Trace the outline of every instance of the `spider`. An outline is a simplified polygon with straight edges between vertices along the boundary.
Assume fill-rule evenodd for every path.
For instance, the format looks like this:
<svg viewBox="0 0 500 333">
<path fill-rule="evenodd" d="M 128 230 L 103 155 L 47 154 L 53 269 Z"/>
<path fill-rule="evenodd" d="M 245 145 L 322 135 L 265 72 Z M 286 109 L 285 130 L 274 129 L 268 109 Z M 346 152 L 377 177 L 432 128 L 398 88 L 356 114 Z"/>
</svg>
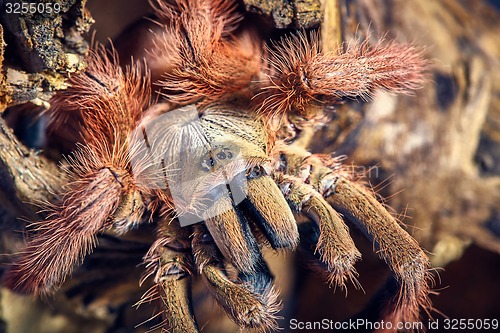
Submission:
<svg viewBox="0 0 500 333">
<path fill-rule="evenodd" d="M 67 89 L 56 94 L 47 113 L 51 116 L 51 127 L 63 131 L 66 118 L 78 119 L 81 143 L 66 167 L 69 183 L 62 191 L 59 202 L 48 206 L 49 218 L 34 224 L 36 231 L 5 276 L 4 285 L 20 292 L 46 295 L 55 291 L 72 271 L 95 246 L 98 233 L 111 229 L 122 234 L 152 219 L 157 223 L 156 239 L 144 259 L 146 271 L 143 283 L 152 279 L 152 287 L 142 301 L 160 300 L 164 332 L 200 332 L 192 310 L 189 287 L 191 276 L 200 275 L 211 294 L 236 324 L 263 332 L 277 329 L 278 296 L 273 287 L 273 277 L 261 253 L 262 247 L 293 250 L 302 242 L 316 269 L 324 274 L 331 285 L 345 287 L 347 282 L 357 283 L 354 265 L 361 256 L 350 236 L 346 221 L 360 228 L 374 243 L 379 254 L 392 270 L 399 287 L 383 310 L 384 319 L 394 322 L 418 321 L 420 308 L 429 309 L 429 260 L 418 244 L 365 186 L 331 155 L 312 154 L 295 142 L 303 128 L 323 122 L 326 107 L 350 98 L 368 99 L 378 89 L 396 93 L 408 93 L 422 85 L 426 63 L 421 51 L 411 46 L 384 42 L 352 44 L 340 53 L 322 53 L 317 35 L 300 32 L 265 46 L 260 45 L 251 30 L 237 29 L 241 18 L 235 2 L 228 0 L 151 0 L 162 31 L 154 34 L 153 49 L 148 51 L 145 63 L 135 62 L 123 69 L 119 66 L 117 53 L 98 46 L 89 54 L 87 70 L 70 78 Z M 297 228 L 297 216 L 308 218 L 307 228 Z M 152 81 L 160 88 L 160 94 L 153 98 Z"/>
</svg>

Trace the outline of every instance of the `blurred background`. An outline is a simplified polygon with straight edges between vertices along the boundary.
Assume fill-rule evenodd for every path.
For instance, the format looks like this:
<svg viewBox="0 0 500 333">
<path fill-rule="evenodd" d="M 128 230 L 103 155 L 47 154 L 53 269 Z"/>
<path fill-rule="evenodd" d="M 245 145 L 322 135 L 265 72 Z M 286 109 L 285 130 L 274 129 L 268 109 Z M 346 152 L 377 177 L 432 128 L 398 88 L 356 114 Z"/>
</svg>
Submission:
<svg viewBox="0 0 500 333">
<path fill-rule="evenodd" d="M 369 180 L 409 231 L 426 249 L 436 270 L 435 294 L 431 298 L 437 311 L 432 314 L 434 318 L 500 319 L 500 8 L 499 1 L 447 0 L 406 1 L 402 0 L 324 0 L 316 16 L 322 20 L 303 21 L 293 10 L 289 17 L 284 14 L 286 6 L 300 7 L 301 1 L 270 0 L 242 1 L 240 5 L 242 11 L 248 10 L 243 26 L 255 26 L 263 39 L 275 39 L 298 28 L 314 29 L 321 28 L 325 50 L 336 50 L 338 38 L 345 42 L 361 38 L 394 40 L 412 43 L 422 48 L 430 61 L 427 84 L 413 96 L 396 96 L 380 93 L 370 102 L 352 101 L 338 107 L 328 123 L 316 131 L 310 145 L 310 151 L 348 156 L 346 163 L 367 168 Z M 145 290 L 138 288 L 141 258 L 147 249 L 147 236 L 152 230 L 146 228 L 128 239 L 119 240 L 111 235 L 101 237 L 99 248 L 56 296 L 43 302 L 15 295 L 3 288 L 0 295 L 0 332 L 18 333 L 35 332 L 146 332 L 156 321 L 140 324 L 154 313 L 154 305 L 134 309 L 133 305 Z M 266 253 L 283 300 L 281 327 L 283 332 L 290 332 L 290 318 L 300 321 L 345 320 L 367 310 L 372 297 L 384 284 L 390 273 L 386 266 L 374 253 L 372 244 L 354 229 L 351 233 L 364 257 L 356 266 L 363 291 L 348 285 L 348 293 L 328 286 L 322 278 L 308 270 L 300 253 Z M 110 39 L 126 58 L 148 42 L 146 17 L 153 14 L 146 0 L 88 0 L 85 6 L 95 21 L 84 38 L 108 43 Z M 194 284 L 194 303 L 198 321 L 204 332 L 239 332 L 199 284 Z M 0 203 L 0 212 L 3 236 L 2 253 L 12 253 L 22 247 L 21 235 L 11 230 L 23 230 L 25 222 Z M 26 145 L 36 146 L 26 133 L 33 133 L 31 111 L 10 106 L 2 115 Z M 15 60 L 7 53 L 4 68 L 15 67 Z"/>
</svg>

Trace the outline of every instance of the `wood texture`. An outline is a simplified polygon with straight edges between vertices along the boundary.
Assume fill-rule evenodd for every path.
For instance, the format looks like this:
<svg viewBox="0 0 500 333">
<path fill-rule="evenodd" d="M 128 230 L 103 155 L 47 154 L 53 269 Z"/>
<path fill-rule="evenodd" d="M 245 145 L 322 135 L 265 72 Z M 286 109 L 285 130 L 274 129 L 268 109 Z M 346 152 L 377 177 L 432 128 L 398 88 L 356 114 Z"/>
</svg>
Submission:
<svg viewBox="0 0 500 333">
<path fill-rule="evenodd" d="M 352 1 L 343 4 L 343 17 L 344 37 L 346 41 L 368 35 L 373 41 L 382 38 L 411 42 L 425 49 L 426 57 L 432 61 L 428 74 L 428 83 L 413 96 L 398 97 L 380 93 L 372 102 L 361 104 L 352 103 L 337 112 L 337 118 L 316 134 L 314 150 L 348 155 L 349 162 L 367 167 L 376 167 L 371 173 L 374 185 L 389 178 L 390 185 L 382 191 L 383 196 L 391 198 L 387 203 L 398 212 L 404 211 L 409 218 L 405 220 L 413 234 L 433 254 L 432 260 L 438 267 L 458 258 L 466 246 L 472 242 L 500 254 L 500 224 L 498 204 L 500 198 L 499 145 L 500 131 L 500 49 L 498 11 L 481 2 L 467 1 Z"/>
<path fill-rule="evenodd" d="M 468 0 L 456 1 L 354 0 L 339 2 L 341 28 L 334 14 L 326 17 L 323 26 L 337 36 L 340 30 L 345 41 L 369 36 L 374 42 L 383 37 L 414 43 L 424 48 L 432 64 L 428 73 L 428 84 L 414 96 L 400 97 L 380 93 L 371 103 L 349 102 L 338 108 L 330 123 L 316 132 L 310 147 L 313 151 L 346 154 L 352 163 L 372 169 L 369 175 L 374 186 L 390 181 L 381 191 L 390 206 L 410 217 L 402 220 L 431 254 L 434 264 L 441 266 L 458 259 L 471 243 L 488 250 L 500 253 L 500 53 L 500 13 L 483 2 Z M 9 332 L 28 332 L 34 328 L 22 325 L 26 317 L 42 332 L 122 332 L 147 319 L 153 312 L 153 307 L 141 307 L 138 312 L 132 305 L 144 291 L 136 287 L 142 268 L 136 268 L 146 250 L 152 230 L 146 228 L 121 240 L 113 235 L 104 235 L 97 250 L 47 307 L 44 303 L 14 295 L 4 290 L 0 292 L 0 318 L 5 318 Z M 15 58 L 16 51 L 5 47 L 6 38 L 0 41 L 0 113 L 9 105 L 30 101 L 44 105 L 54 89 L 62 88 L 65 75 L 82 67 L 81 57 L 86 47 L 79 34 L 87 29 L 91 19 L 83 9 L 85 1 L 67 0 L 68 8 L 72 8 L 67 30 L 59 30 L 62 19 L 42 23 L 52 25 L 55 51 L 64 52 L 70 47 L 73 51 L 55 57 L 56 61 L 51 63 L 38 46 L 33 52 Z M 2 119 L 0 126 L 0 250 L 3 255 L 21 250 L 25 219 L 33 219 L 37 200 L 51 200 L 64 181 L 55 162 L 23 146 Z M 331 291 L 317 288 L 322 282 L 302 276 L 284 305 L 294 307 L 282 315 L 312 319 L 323 315 L 340 320 L 359 311 L 368 296 L 351 290 L 347 301 L 342 295 L 336 304 L 327 297 Z M 239 331 L 228 320 L 215 318 L 224 316 L 203 293 L 200 287 L 195 285 L 201 326 L 207 322 L 212 323 L 204 331 Z M 370 255 L 364 255 L 365 267 L 358 270 L 370 275 L 362 282 L 368 294 L 372 293 L 384 278 L 385 271 L 373 264 Z M 286 267 L 275 268 L 287 274 L 278 277 L 284 286 L 291 283 L 290 259 L 274 258 Z M 15 32 L 14 18 L 1 17 L 0 37 Z M 292 15 L 274 25 L 293 27 L 298 18 Z M 36 31 L 37 22 L 26 19 L 25 23 L 33 25 L 24 41 Z M 138 332 L 147 330 L 155 321 L 134 329 Z M 7 263 L 8 257 L 0 256 L 0 264 Z M 62 39 L 75 43 L 60 45 Z M 370 244 L 364 245 L 366 252 L 371 251 Z M 248 6 L 259 1 L 245 1 Z M 0 319 L 0 332 L 5 329 Z M 290 3 L 283 0 L 279 7 Z M 336 50 L 336 43 L 328 50 Z"/>
</svg>

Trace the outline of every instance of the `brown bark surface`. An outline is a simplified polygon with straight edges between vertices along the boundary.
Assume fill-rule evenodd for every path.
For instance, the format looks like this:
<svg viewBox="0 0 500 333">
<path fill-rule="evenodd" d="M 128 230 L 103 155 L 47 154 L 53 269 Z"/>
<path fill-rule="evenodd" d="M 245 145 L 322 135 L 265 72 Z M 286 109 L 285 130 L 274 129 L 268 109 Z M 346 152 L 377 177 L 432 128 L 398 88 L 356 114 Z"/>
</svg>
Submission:
<svg viewBox="0 0 500 333">
<path fill-rule="evenodd" d="M 440 266 L 457 257 L 471 241 L 489 250 L 500 253 L 499 212 L 500 192 L 499 145 L 500 131 L 500 49 L 498 12 L 482 2 L 459 1 L 354 1 L 344 7 L 343 23 L 345 40 L 371 32 L 371 39 L 385 38 L 411 42 L 426 49 L 426 57 L 432 61 L 428 74 L 428 83 L 413 96 L 399 97 L 381 93 L 371 102 L 361 105 L 351 105 L 358 110 L 338 110 L 339 121 L 334 121 L 316 134 L 317 150 L 346 154 L 355 165 L 376 166 L 377 175 L 372 172 L 374 185 L 389 177 L 391 182 L 382 193 L 389 198 L 388 204 L 399 212 L 406 210 L 408 217 L 404 222 L 412 225 L 413 233 L 433 255 L 434 264 Z"/>
<path fill-rule="evenodd" d="M 434 299 L 438 309 L 453 317 L 487 318 L 495 316 L 500 305 L 497 300 L 500 259 L 500 66 L 500 13 L 482 1 L 455 1 L 355 0 L 338 2 L 325 18 L 323 35 L 335 36 L 341 31 L 345 41 L 368 36 L 375 41 L 381 37 L 414 43 L 426 49 L 426 56 L 432 60 L 428 83 L 413 96 L 398 97 L 380 93 L 369 103 L 349 102 L 338 108 L 331 121 L 316 132 L 310 147 L 313 151 L 346 154 L 350 163 L 374 168 L 368 175 L 372 184 L 385 186 L 380 192 L 394 210 L 408 216 L 402 221 L 429 252 L 435 266 L 447 266 L 442 286 L 449 284 L 450 288 Z M 104 234 L 97 250 L 57 295 L 47 303 L 16 295 L 2 289 L 0 295 L 0 332 L 144 332 L 151 324 L 133 327 L 151 316 L 154 307 L 143 306 L 137 311 L 132 305 L 144 291 L 137 287 L 142 267 L 136 267 L 147 249 L 151 231 L 150 227 L 122 239 Z M 11 106 L 29 101 L 40 106 L 46 104 L 55 90 L 64 88 L 64 79 L 68 74 L 84 67 L 82 60 L 88 46 L 80 34 L 88 30 L 91 19 L 84 9 L 85 0 L 63 0 L 64 15 L 36 17 L 0 15 L 0 113 L 10 106 L 4 117 L 11 125 L 20 123 Z M 25 220 L 34 220 L 38 201 L 51 201 L 64 182 L 55 159 L 28 148 L 16 138 L 4 120 L 0 118 L 0 253 L 9 254 L 21 250 Z M 284 290 L 292 290 L 293 265 L 299 268 L 294 291 L 285 297 L 282 327 L 287 331 L 289 317 L 304 320 L 342 320 L 357 313 L 365 306 L 368 296 L 351 287 L 348 298 L 327 288 L 321 279 L 302 270 L 300 262 L 273 257 L 283 265 L 273 267 Z M 264 21 L 279 28 L 311 27 L 319 23 L 316 9 L 319 1 L 242 1 L 242 6 L 265 17 Z M 373 294 L 386 278 L 388 271 L 372 253 L 371 244 L 355 236 L 365 260 L 358 267 L 361 282 L 368 295 Z M 225 318 L 206 296 L 201 286 L 194 285 L 200 326 L 210 322 L 203 332 L 238 332 L 237 328 Z M 104 19 L 96 25 L 100 36 L 106 36 L 106 13 L 96 0 L 89 6 Z M 130 8 L 120 7 L 128 21 L 139 8 L 146 8 L 146 2 L 135 1 Z M 332 44 L 324 47 L 335 51 L 338 37 L 331 37 Z M 464 274 L 472 269 L 479 271 L 474 278 Z M 337 25 L 336 9 L 340 10 L 341 30 Z M 8 263 L 9 257 L 1 255 L 0 264 Z M 117 25 L 114 21 L 110 30 L 116 35 Z"/>
</svg>

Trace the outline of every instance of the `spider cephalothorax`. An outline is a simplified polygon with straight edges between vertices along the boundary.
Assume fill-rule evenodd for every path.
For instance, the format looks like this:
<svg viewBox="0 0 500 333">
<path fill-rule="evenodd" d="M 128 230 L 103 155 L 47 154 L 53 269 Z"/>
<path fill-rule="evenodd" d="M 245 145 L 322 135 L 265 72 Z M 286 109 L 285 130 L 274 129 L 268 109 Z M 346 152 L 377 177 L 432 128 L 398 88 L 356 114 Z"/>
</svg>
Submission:
<svg viewBox="0 0 500 333">
<path fill-rule="evenodd" d="M 376 88 L 399 93 L 408 92 L 421 84 L 425 62 L 420 52 L 412 47 L 390 43 L 351 45 L 341 54 L 322 53 L 316 38 L 302 34 L 286 38 L 263 52 L 248 32 L 235 33 L 239 16 L 232 1 L 177 0 L 173 3 L 160 0 L 154 3 L 163 33 L 153 35 L 155 48 L 146 60 L 155 71 L 168 69 L 159 83 L 164 101 L 152 103 L 149 77 L 143 67 L 135 64 L 125 70 L 119 69 L 115 55 L 110 56 L 100 47 L 89 56 L 87 71 L 70 79 L 69 88 L 56 96 L 48 113 L 54 118 L 53 127 L 61 126 L 61 117 L 80 119 L 82 143 L 67 169 L 70 181 L 48 219 L 37 224 L 36 232 L 7 274 L 5 284 L 13 289 L 40 294 L 51 293 L 95 245 L 97 233 L 111 228 L 123 233 L 140 223 L 152 219 L 157 223 L 157 238 L 144 258 L 154 286 L 144 300 L 160 298 L 166 329 L 175 332 L 198 332 L 198 327 L 191 310 L 188 290 L 190 277 L 197 271 L 214 297 L 239 326 L 266 331 L 276 328 L 277 297 L 272 285 L 273 278 L 261 254 L 261 246 L 293 250 L 302 241 L 319 271 L 323 272 L 330 283 L 344 287 L 347 281 L 356 282 L 355 263 L 360 257 L 343 219 L 348 219 L 374 241 L 379 254 L 391 268 L 398 283 L 398 290 L 385 308 L 385 319 L 395 321 L 416 321 L 420 307 L 428 307 L 429 260 L 418 245 L 365 187 L 354 179 L 337 160 L 329 156 L 311 154 L 298 145 L 288 143 L 280 130 L 286 126 L 296 130 L 303 123 L 321 118 L 323 106 L 347 97 L 368 98 Z M 298 214 L 312 221 L 307 228 L 298 228 L 295 218 Z"/>
</svg>

